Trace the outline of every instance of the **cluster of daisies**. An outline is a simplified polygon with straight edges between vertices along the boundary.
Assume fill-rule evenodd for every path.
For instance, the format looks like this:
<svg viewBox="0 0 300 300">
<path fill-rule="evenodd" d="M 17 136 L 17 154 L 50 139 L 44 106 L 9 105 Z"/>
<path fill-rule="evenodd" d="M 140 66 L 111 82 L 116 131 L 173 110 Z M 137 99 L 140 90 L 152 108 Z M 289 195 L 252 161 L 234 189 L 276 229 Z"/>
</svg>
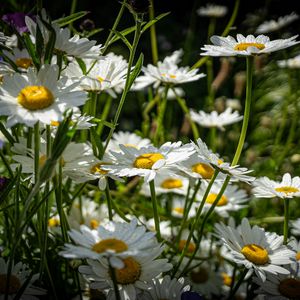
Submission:
<svg viewBox="0 0 300 300">
<path fill-rule="evenodd" d="M 3 132 L 8 141 L 0 146 L 10 150 L 12 162 L 5 165 L 10 171 L 23 173 L 22 181 L 31 189 L 38 181 L 39 173 L 49 158 L 49 144 L 56 136 L 67 114 L 71 112 L 71 122 L 81 139 L 74 138 L 65 148 L 48 178 L 49 182 L 40 184 L 40 193 L 45 193 L 60 176 L 61 183 L 74 187 L 78 184 L 98 186 L 101 194 L 105 191 L 107 203 L 99 205 L 92 199 L 96 191 L 81 195 L 61 211 L 53 205 L 47 224 L 51 238 L 64 235 L 61 222 L 67 222 L 69 242 L 61 243 L 59 255 L 76 262 L 83 289 L 92 295 L 95 290 L 107 299 L 136 300 L 162 300 L 201 299 L 200 294 L 207 299 L 223 298 L 237 294 L 242 297 L 251 292 L 258 296 L 265 295 L 267 299 L 300 299 L 300 276 L 299 271 L 300 245 L 296 238 L 288 238 L 286 230 L 289 225 L 286 219 L 284 237 L 251 224 L 245 217 L 237 226 L 231 216 L 249 205 L 249 193 L 240 188 L 240 183 L 252 186 L 252 196 L 259 198 L 280 198 L 287 203 L 291 199 L 300 196 L 300 178 L 285 174 L 279 183 L 266 177 L 255 179 L 247 168 L 231 163 L 210 149 L 201 138 L 184 144 L 180 141 L 155 144 L 149 139 L 129 132 L 116 131 L 108 142 L 87 137 L 87 132 L 100 131 L 97 103 L 98 94 L 107 94 L 111 99 L 127 93 L 128 76 L 133 68 L 124 58 L 113 53 L 104 54 L 106 49 L 94 41 L 72 34 L 68 28 L 62 28 L 43 13 L 40 17 L 25 17 L 30 49 L 18 47 L 18 40 L 0 33 L 3 60 L 0 64 L 0 116 L 5 124 Z M 179 66 L 184 51 L 178 50 L 155 65 L 148 64 L 132 85 L 131 92 L 151 87 L 167 99 L 180 99 L 185 92 L 176 86 L 206 77 L 199 69 Z M 271 41 L 268 37 L 237 34 L 236 38 L 211 36 L 212 45 L 206 45 L 202 48 L 204 56 L 251 56 L 269 53 L 298 44 L 295 37 Z M 23 293 L 22 299 L 37 299 L 48 292 L 34 285 L 42 274 L 33 275 L 26 265 L 0 258 L 0 299 L 19 297 Z M 147 215 L 124 213 L 110 198 L 110 186 L 112 182 L 117 187 L 134 189 L 145 202 L 153 201 L 153 207 Z M 226 126 L 243 120 L 243 116 L 229 107 L 222 111 L 189 111 L 189 118 L 199 126 L 224 130 Z M 197 10 L 199 15 L 214 18 L 223 17 L 227 12 L 227 8 L 210 5 Z M 227 224 L 217 222 L 212 234 L 201 231 L 213 212 Z M 295 14 L 278 20 L 279 28 L 299 18 Z M 295 220 L 292 232 L 296 237 L 300 232 L 300 220 Z M 263 34 L 269 24 L 262 24 L 256 31 Z M 95 149 L 95 143 L 106 150 L 102 156 Z M 27 52 L 32 48 L 36 49 L 37 55 Z M 50 54 L 47 49 L 53 41 L 53 48 Z M 283 61 L 280 66 L 289 65 L 290 61 Z M 33 126 L 40 136 L 32 134 Z M 1 179 L 0 189 L 7 184 Z"/>
</svg>

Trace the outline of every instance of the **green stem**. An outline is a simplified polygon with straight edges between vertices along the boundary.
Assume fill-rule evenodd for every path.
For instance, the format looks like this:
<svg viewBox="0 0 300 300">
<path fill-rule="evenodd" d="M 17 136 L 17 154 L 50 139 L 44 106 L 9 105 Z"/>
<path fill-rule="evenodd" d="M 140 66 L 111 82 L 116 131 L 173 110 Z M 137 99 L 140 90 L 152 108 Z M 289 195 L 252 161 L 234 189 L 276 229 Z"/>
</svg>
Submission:
<svg viewBox="0 0 300 300">
<path fill-rule="evenodd" d="M 37 183 L 39 179 L 39 169 L 40 151 L 40 137 L 39 122 L 37 122 L 34 126 L 34 179 L 35 183 Z"/>
<path fill-rule="evenodd" d="M 156 33 L 155 24 L 153 24 L 150 28 L 150 34 L 151 44 L 152 56 L 153 64 L 156 65 L 158 61 L 158 49 L 157 44 Z M 152 0 L 150 0 L 149 13 L 149 17 L 150 21 L 154 19 L 155 16 L 154 11 L 154 1 Z"/>
<path fill-rule="evenodd" d="M 108 180 L 106 184 L 105 192 L 107 203 L 108 208 L 109 220 L 111 221 L 113 220 L 112 205 L 112 201 L 110 193 L 109 185 Z"/>
<path fill-rule="evenodd" d="M 242 274 L 241 274 L 239 279 L 235 286 L 230 293 L 230 295 L 228 296 L 227 300 L 231 300 L 234 299 L 234 296 L 243 282 L 248 272 L 248 269 L 245 269 Z"/>
<path fill-rule="evenodd" d="M 248 125 L 249 121 L 250 111 L 251 107 L 252 89 L 253 66 L 253 57 L 248 55 L 247 60 L 247 78 L 246 95 L 246 99 L 244 113 L 242 128 L 237 148 L 234 157 L 232 161 L 232 166 L 235 166 L 238 162 L 243 148 L 247 130 Z"/>
<path fill-rule="evenodd" d="M 217 147 L 216 146 L 216 138 L 217 128 L 215 127 L 211 127 L 210 130 L 210 147 L 213 152 L 215 152 Z"/>
<path fill-rule="evenodd" d="M 103 121 L 106 121 L 111 107 L 112 102 L 112 98 L 109 94 L 105 102 L 105 105 L 102 112 L 100 119 Z M 100 137 L 101 136 L 104 126 L 104 124 L 102 123 L 100 123 L 97 128 L 97 133 Z"/>
<path fill-rule="evenodd" d="M 141 34 L 141 30 L 142 20 L 136 17 L 135 22 L 136 20 L 136 28 L 131 52 L 129 57 L 127 73 L 125 85 L 119 104 L 113 121 L 113 125 L 109 132 L 104 149 L 103 150 L 103 155 L 105 152 L 106 148 L 107 148 L 111 138 L 117 125 L 119 117 L 127 95 L 130 75 L 137 47 Z"/>
<path fill-rule="evenodd" d="M 160 223 L 158 210 L 157 197 L 156 199 L 155 185 L 154 180 L 153 180 L 149 182 L 151 194 L 151 197 L 153 209 L 153 213 L 155 225 L 155 229 L 157 233 L 157 238 L 159 242 L 163 239 L 161 239 L 160 227 Z"/>
<path fill-rule="evenodd" d="M 289 225 L 288 227 L 289 219 L 289 200 L 291 199 L 285 198 L 284 201 L 284 226 L 283 230 L 284 236 L 284 243 L 286 246 L 288 239 L 288 233 Z"/>
<path fill-rule="evenodd" d="M 118 286 L 115 270 L 116 269 L 112 267 L 109 261 L 108 260 L 109 265 L 110 275 L 113 282 L 113 284 L 116 300 L 121 300 L 121 299 Z"/>
<path fill-rule="evenodd" d="M 186 254 L 194 232 L 199 222 L 201 215 L 203 207 L 206 201 L 206 199 L 217 176 L 219 174 L 219 170 L 215 170 L 213 177 L 212 177 L 206 190 L 201 203 L 198 209 L 197 210 L 195 218 L 191 228 L 187 239 L 183 250 L 180 256 L 180 258 L 177 264 L 174 269 L 173 274 L 174 277 L 179 268 Z M 195 247 L 199 247 L 198 243 Z M 195 255 L 196 251 L 196 249 L 194 253 Z"/>
</svg>

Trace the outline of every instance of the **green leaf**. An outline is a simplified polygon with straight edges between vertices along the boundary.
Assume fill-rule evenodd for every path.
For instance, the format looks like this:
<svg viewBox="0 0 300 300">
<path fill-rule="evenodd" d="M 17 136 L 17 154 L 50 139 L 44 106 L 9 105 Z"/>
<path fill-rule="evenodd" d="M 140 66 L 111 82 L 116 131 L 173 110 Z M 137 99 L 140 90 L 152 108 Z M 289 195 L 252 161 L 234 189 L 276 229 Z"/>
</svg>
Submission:
<svg viewBox="0 0 300 300">
<path fill-rule="evenodd" d="M 142 29 L 142 33 L 144 32 L 154 24 L 158 21 L 165 17 L 166 16 L 170 14 L 170 12 L 165 13 L 161 14 L 148 22 L 144 25 Z"/>
<path fill-rule="evenodd" d="M 101 153 L 102 156 L 103 152 L 103 147 L 101 139 L 101 137 L 97 134 L 96 129 L 95 127 L 91 127 L 90 130 L 91 135 L 91 139 L 94 145 L 95 144 L 96 145 L 98 152 L 99 157 Z"/>
<path fill-rule="evenodd" d="M 51 63 L 51 59 L 52 57 L 55 44 L 56 38 L 56 33 L 53 27 L 48 23 L 42 20 L 43 23 L 47 29 L 50 33 L 49 41 L 48 41 L 46 46 L 44 59 L 45 63 Z"/>
<path fill-rule="evenodd" d="M 19 175 L 19 173 L 17 173 L 15 177 L 9 181 L 9 182 L 2 192 L 0 192 L 0 205 L 2 205 L 2 204 L 6 199 L 6 198 L 9 194 L 13 188 L 15 184 L 18 179 Z"/>
<path fill-rule="evenodd" d="M 83 74 L 86 74 L 87 69 L 86 71 L 86 65 L 82 59 L 81 58 L 77 58 L 77 57 L 75 58 L 82 71 Z"/>
<path fill-rule="evenodd" d="M 31 39 L 28 33 L 24 33 L 23 38 L 27 50 L 32 59 L 33 62 L 36 68 L 39 69 L 40 65 L 40 61 L 35 50 L 35 47 L 31 40 Z"/>
<path fill-rule="evenodd" d="M 87 34 L 86 33 L 85 37 L 89 38 L 94 35 L 104 30 L 102 29 L 104 28 L 98 28 L 94 29 Z"/>
<path fill-rule="evenodd" d="M 129 91 L 132 85 L 137 77 L 141 71 L 143 65 L 143 61 L 144 57 L 143 53 L 141 53 L 137 62 L 133 70 L 130 75 L 127 87 L 126 86 L 127 91 Z"/>
<path fill-rule="evenodd" d="M 124 37 L 129 34 L 135 31 L 136 27 L 137 26 L 134 26 L 130 27 L 121 31 L 120 34 L 122 34 Z M 110 41 L 109 44 L 110 45 L 120 39 L 121 38 L 115 35 Z"/>
<path fill-rule="evenodd" d="M 36 52 L 39 58 L 40 59 L 41 59 L 44 47 L 44 41 L 42 33 L 40 28 L 37 22 L 36 31 L 36 42 L 35 46 Z"/>
<path fill-rule="evenodd" d="M 115 30 L 112 30 L 113 33 L 120 39 L 121 39 L 128 48 L 130 52 L 132 50 L 132 46 L 125 36 L 122 33 Z"/>
<path fill-rule="evenodd" d="M 81 11 L 70 15 L 69 16 L 60 18 L 53 21 L 53 23 L 55 23 L 59 25 L 61 27 L 65 26 L 85 16 L 91 12 L 88 11 Z"/>
<path fill-rule="evenodd" d="M 95 118 L 92 120 L 95 121 L 97 123 L 103 124 L 105 126 L 111 128 L 115 128 L 114 124 L 110 122 L 103 120 Z"/>
</svg>

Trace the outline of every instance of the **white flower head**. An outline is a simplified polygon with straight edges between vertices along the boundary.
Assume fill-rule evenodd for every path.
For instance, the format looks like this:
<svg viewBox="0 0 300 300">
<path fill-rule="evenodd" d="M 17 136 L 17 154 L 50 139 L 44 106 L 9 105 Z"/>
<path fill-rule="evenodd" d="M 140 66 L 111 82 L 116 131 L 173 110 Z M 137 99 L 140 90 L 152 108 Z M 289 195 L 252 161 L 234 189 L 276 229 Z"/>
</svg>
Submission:
<svg viewBox="0 0 300 300">
<path fill-rule="evenodd" d="M 263 281 L 265 281 L 267 273 L 280 274 L 289 274 L 289 271 L 281 266 L 293 263 L 294 261 L 295 253 L 283 245 L 283 236 L 279 236 L 275 233 L 266 232 L 261 228 L 257 226 L 251 227 L 248 220 L 245 217 L 242 221 L 240 228 L 236 228 L 229 226 L 227 226 L 222 223 L 216 224 L 216 231 L 219 238 L 227 247 L 232 261 L 240 265 L 244 265 L 248 269 L 255 272 Z"/>
<path fill-rule="evenodd" d="M 65 244 L 65 249 L 59 254 L 67 258 L 85 258 L 98 259 L 102 257 L 106 257 L 110 259 L 110 263 L 117 268 L 122 268 L 123 266 L 121 259 L 131 256 L 149 256 L 152 250 L 160 247 L 155 238 L 155 233 L 151 232 L 146 232 L 146 228 L 143 226 L 138 226 L 136 218 L 129 223 L 115 222 L 111 221 L 103 225 L 99 225 L 96 231 L 82 224 L 79 231 L 72 229 L 69 231 L 69 235 L 76 245 L 70 244 Z"/>
<path fill-rule="evenodd" d="M 291 13 L 291 14 L 284 16 L 278 18 L 278 20 L 272 20 L 263 22 L 261 25 L 259 25 L 255 33 L 262 34 L 271 32 L 276 31 L 288 25 L 298 19 L 299 19 L 299 15 L 294 12 Z"/>
<path fill-rule="evenodd" d="M 114 165 L 103 166 L 103 170 L 108 170 L 111 174 L 123 177 L 139 176 L 144 177 L 145 181 L 149 182 L 154 179 L 159 172 L 168 171 L 170 175 L 178 173 L 177 166 L 179 162 L 185 160 L 193 153 L 193 149 L 188 145 L 181 146 L 181 142 L 172 143 L 168 142 L 157 148 L 153 146 L 142 147 L 140 150 L 132 147 L 127 147 L 123 145 L 119 145 L 122 151 L 121 153 L 110 151 L 114 159 Z"/>
<path fill-rule="evenodd" d="M 31 127 L 38 121 L 44 124 L 51 124 L 51 121 L 61 121 L 63 118 L 63 113 L 69 108 L 76 107 L 85 103 L 87 98 L 85 93 L 76 89 L 78 84 L 66 85 L 68 79 L 64 77 L 58 80 L 58 66 L 54 65 L 43 65 L 37 73 L 33 68 L 30 68 L 26 74 L 21 75 L 16 73 L 12 76 L 4 77 L 3 82 L 0 88 L 0 115 L 4 115 L 9 116 L 7 123 L 8 127 L 21 123 Z"/>
<path fill-rule="evenodd" d="M 238 111 L 236 111 L 232 112 L 232 108 L 228 107 L 225 111 L 219 114 L 218 113 L 217 111 L 212 111 L 211 113 L 207 113 L 203 111 L 200 110 L 198 113 L 194 111 L 191 111 L 191 117 L 195 122 L 201 126 L 211 128 L 211 127 L 215 127 L 223 131 L 225 130 L 224 126 L 232 124 L 241 121 L 244 117 L 239 115 Z"/>
<path fill-rule="evenodd" d="M 6 56 L 12 61 L 14 62 L 19 69 L 19 70 L 24 72 L 25 70 L 26 72 L 29 67 L 33 67 L 33 62 L 31 57 L 26 49 L 19 50 L 21 49 L 18 48 L 14 48 L 11 52 L 4 50 L 3 53 Z"/>
<path fill-rule="evenodd" d="M 300 197 L 300 177 L 297 176 L 292 178 L 289 173 L 284 173 L 283 177 L 281 182 L 273 181 L 266 177 L 259 178 L 254 181 L 253 186 L 254 184 L 253 193 L 257 198 L 273 198 L 271 197 L 287 198 Z"/>
<path fill-rule="evenodd" d="M 298 55 L 294 57 L 286 60 L 281 60 L 277 62 L 278 66 L 282 68 L 299 69 L 300 67 L 300 55 Z"/>
<path fill-rule="evenodd" d="M 156 66 L 150 64 L 146 67 L 142 69 L 144 73 L 144 75 L 137 78 L 135 83 L 133 87 L 134 90 L 139 90 L 153 84 L 154 88 L 156 88 L 162 84 L 176 85 L 197 80 L 206 76 L 202 73 L 197 75 L 199 69 L 192 70 L 188 67 L 179 67 L 180 58 L 184 52 L 181 50 L 176 50 L 172 55 L 167 57 L 161 62 L 159 61 Z"/>
<path fill-rule="evenodd" d="M 269 37 L 264 35 L 260 35 L 256 37 L 252 35 L 244 36 L 238 33 L 236 39 L 231 36 L 224 37 L 213 35 L 210 40 L 214 45 L 206 45 L 200 50 L 206 51 L 200 55 L 209 56 L 249 56 L 262 54 L 269 53 L 290 47 L 299 43 L 299 41 L 294 40 L 298 37 L 297 35 L 287 39 L 281 39 L 270 41 Z"/>
<path fill-rule="evenodd" d="M 185 197 L 179 196 L 177 197 L 173 197 L 171 212 L 172 216 L 179 218 L 183 218 L 184 214 L 185 204 Z M 196 215 L 196 211 L 198 206 L 196 203 L 193 203 L 190 208 L 188 216 L 190 218 L 194 217 Z"/>
<path fill-rule="evenodd" d="M 9 279 L 10 284 L 8 291 L 8 300 L 13 300 L 18 293 L 21 288 L 31 274 L 31 271 L 27 268 L 29 267 L 21 262 L 12 265 L 12 267 Z M 40 288 L 33 286 L 34 281 L 38 280 L 39 274 L 34 274 L 31 278 L 27 284 L 25 289 L 22 293 L 21 299 L 25 299 L 36 300 L 40 299 L 39 296 L 46 294 L 46 291 Z M 5 299 L 6 284 L 8 280 L 8 263 L 0 256 L 0 299 Z"/>
<path fill-rule="evenodd" d="M 300 218 L 296 219 L 295 221 L 291 221 L 291 232 L 293 235 L 300 236 Z"/>
<path fill-rule="evenodd" d="M 200 16 L 209 17 L 218 18 L 222 17 L 226 15 L 228 10 L 226 6 L 217 5 L 215 4 L 209 3 L 205 6 L 207 7 L 200 7 L 197 11 L 198 15 Z"/>
</svg>

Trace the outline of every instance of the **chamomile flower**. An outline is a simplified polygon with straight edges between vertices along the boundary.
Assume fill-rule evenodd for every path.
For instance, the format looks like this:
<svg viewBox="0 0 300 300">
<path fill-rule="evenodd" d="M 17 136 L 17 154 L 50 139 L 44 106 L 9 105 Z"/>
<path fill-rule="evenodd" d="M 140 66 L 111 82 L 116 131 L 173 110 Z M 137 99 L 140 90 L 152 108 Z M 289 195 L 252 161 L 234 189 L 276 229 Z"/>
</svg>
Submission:
<svg viewBox="0 0 300 300">
<path fill-rule="evenodd" d="M 158 173 L 154 180 L 156 194 L 158 195 L 161 194 L 172 193 L 181 195 L 185 195 L 187 192 L 189 181 L 188 179 L 179 175 L 173 176 L 171 176 L 167 173 L 162 172 L 162 174 Z M 144 183 L 141 190 L 141 193 L 147 196 L 151 196 L 150 188 L 148 184 Z"/>
<path fill-rule="evenodd" d="M 291 14 L 281 17 L 278 18 L 278 20 L 272 20 L 263 22 L 261 25 L 259 25 L 256 31 L 257 34 L 267 33 L 271 32 L 276 31 L 288 25 L 298 19 L 300 17 L 294 12 L 291 13 Z"/>
<path fill-rule="evenodd" d="M 5 45 L 6 40 L 7 42 L 8 37 L 3 34 L 5 33 L 1 32 L 0 33 L 0 45 Z"/>
<path fill-rule="evenodd" d="M 255 291 L 256 294 L 263 295 L 264 299 L 273 300 L 283 300 L 296 299 L 300 299 L 300 277 L 295 274 L 291 274 L 278 274 L 276 275 L 272 274 L 268 274 L 265 282 L 256 277 L 252 280 L 260 287 Z"/>
<path fill-rule="evenodd" d="M 162 84 L 176 85 L 197 80 L 205 76 L 203 73 L 197 74 L 199 70 L 197 69 L 192 70 L 188 67 L 179 67 L 178 65 L 181 59 L 180 58 L 183 54 L 183 50 L 176 50 L 172 55 L 165 58 L 162 62 L 158 62 L 156 66 L 150 64 L 146 67 L 142 69 L 145 75 L 137 78 L 133 88 L 135 90 L 139 90 L 153 84 L 154 88 L 156 88 Z"/>
<path fill-rule="evenodd" d="M 86 38 L 80 38 L 77 34 L 71 37 L 71 31 L 67 28 L 60 28 L 57 24 L 53 23 L 51 25 L 55 32 L 56 36 L 54 47 L 54 51 L 71 56 L 81 58 L 98 59 L 101 53 L 101 45 L 96 45 L 96 41 L 92 40 L 92 41 Z M 37 23 L 32 20 L 30 17 L 26 16 L 25 21 L 29 31 L 33 37 L 36 37 L 36 32 L 37 24 L 38 23 L 40 29 L 43 37 L 44 43 L 47 44 L 50 38 L 50 33 L 43 23 L 37 17 Z"/>
<path fill-rule="evenodd" d="M 217 169 L 224 174 L 230 175 L 232 179 L 232 180 L 245 182 L 249 183 L 255 180 L 255 177 L 254 177 L 247 175 L 253 171 L 243 167 L 239 167 L 239 165 L 232 166 L 230 163 L 225 162 L 222 160 L 215 154 L 210 150 L 208 148 L 206 144 L 199 138 L 197 140 L 197 146 L 193 141 L 192 144 L 193 146 L 196 151 L 202 159 L 212 166 L 213 168 Z"/>
<path fill-rule="evenodd" d="M 281 60 L 277 62 L 279 67 L 283 68 L 298 69 L 300 68 L 300 55 L 298 55 L 294 57 L 286 60 Z"/>
<path fill-rule="evenodd" d="M 218 18 L 222 17 L 226 15 L 228 10 L 226 6 L 217 5 L 215 4 L 209 3 L 205 6 L 207 7 L 200 7 L 197 11 L 198 15 L 201 16 L 214 18 Z"/>
<path fill-rule="evenodd" d="M 218 113 L 217 111 L 213 111 L 210 113 L 204 113 L 206 112 L 200 110 L 198 113 L 194 111 L 191 111 L 191 117 L 195 122 L 201 126 L 211 128 L 211 127 L 215 127 L 223 131 L 225 130 L 224 126 L 232 124 L 240 121 L 244 118 L 243 117 L 242 115 L 241 117 L 237 111 L 232 112 L 232 108 L 227 108 L 225 111 L 219 114 Z"/>
<path fill-rule="evenodd" d="M 156 278 L 155 277 L 149 285 L 150 286 L 148 291 L 143 294 L 142 299 L 145 300 L 158 300 L 162 299 L 167 300 L 181 300 L 181 294 L 186 291 L 190 291 L 190 286 L 186 284 L 184 278 L 179 278 L 178 280 L 175 278 L 171 279 L 169 275 L 168 275 L 161 279 Z"/>
<path fill-rule="evenodd" d="M 248 56 L 269 53 L 290 47 L 299 43 L 299 42 L 294 40 L 298 37 L 296 36 L 286 39 L 281 39 L 270 41 L 269 37 L 262 35 L 255 37 L 253 35 L 243 36 L 242 34 L 238 34 L 236 39 L 231 36 L 223 37 L 215 35 L 211 37 L 211 41 L 214 45 L 206 45 L 200 49 L 207 52 L 201 53 L 201 55 L 208 56 Z"/>
<path fill-rule="evenodd" d="M 101 92 L 105 91 L 113 97 L 115 98 L 117 95 L 115 94 L 121 93 L 125 85 L 126 78 L 128 67 L 128 63 L 122 56 L 118 56 L 112 53 L 106 55 L 95 61 L 89 60 L 83 60 L 86 66 L 87 74 L 83 74 L 82 69 L 76 61 L 71 62 L 65 70 L 64 73 L 65 74 L 72 79 L 77 80 L 77 78 L 81 78 L 80 86 L 83 90 L 88 91 Z"/>
<path fill-rule="evenodd" d="M 12 52 L 6 51 L 4 49 L 3 54 L 6 56 L 12 61 L 14 62 L 19 69 L 19 70 L 24 72 L 25 70 L 26 72 L 29 67 L 33 67 L 33 62 L 27 50 L 25 49 L 19 50 L 21 49 L 15 48 L 11 51 Z"/>
<path fill-rule="evenodd" d="M 300 236 L 300 218 L 296 219 L 295 221 L 291 221 L 291 232 L 293 235 Z"/>
<path fill-rule="evenodd" d="M 37 73 L 33 68 L 30 68 L 26 74 L 21 75 L 16 73 L 12 76 L 3 78 L 3 83 L 0 87 L 0 115 L 10 116 L 7 121 L 7 126 L 10 127 L 18 123 L 21 123 L 31 127 L 38 121 L 44 124 L 51 124 L 51 121 L 61 121 L 63 118 L 63 113 L 69 108 L 76 107 L 85 103 L 87 99 L 85 92 L 76 90 L 77 83 L 67 86 L 65 77 L 57 80 L 59 71 L 57 65 L 43 65 Z"/>
<path fill-rule="evenodd" d="M 169 220 L 167 221 L 160 221 L 159 223 L 161 236 L 165 238 L 166 239 L 170 238 L 172 234 L 171 226 L 171 222 Z M 148 229 L 153 232 L 156 232 L 155 226 L 155 222 L 154 218 L 152 218 L 146 221 L 145 220 L 145 225 L 147 228 Z"/>
<path fill-rule="evenodd" d="M 217 214 L 225 218 L 228 218 L 230 212 L 237 211 L 243 208 L 247 207 L 246 203 L 249 200 L 245 191 L 240 189 L 234 185 L 228 185 L 225 190 L 223 194 L 217 204 L 214 210 Z M 212 186 L 210 192 L 207 197 L 204 207 L 203 206 L 204 211 L 208 210 L 214 202 L 216 200 L 217 196 L 221 189 L 222 185 L 220 182 L 215 182 Z M 201 201 L 204 195 L 207 188 L 207 184 L 203 182 L 201 186 L 196 199 Z"/>
<path fill-rule="evenodd" d="M 59 254 L 67 258 L 85 258 L 98 259 L 102 257 L 108 257 L 112 265 L 117 268 L 123 267 L 122 261 L 120 259 L 135 255 L 146 256 L 154 249 L 160 247 L 155 238 L 155 233 L 151 232 L 146 232 L 146 227 L 137 225 L 137 220 L 133 219 L 130 223 L 112 222 L 114 221 L 99 226 L 96 230 L 92 230 L 88 227 L 82 224 L 79 231 L 73 229 L 69 231 L 69 235 L 76 245 L 70 244 L 65 244 L 65 249 Z"/>
<path fill-rule="evenodd" d="M 177 197 L 173 197 L 172 204 L 171 212 L 172 216 L 179 218 L 183 218 L 184 214 L 185 204 L 185 197 L 179 196 Z M 196 214 L 196 210 L 198 205 L 195 203 L 193 203 L 189 211 L 188 217 L 191 218 L 195 216 Z"/>
<path fill-rule="evenodd" d="M 300 196 L 300 177 L 297 176 L 292 178 L 289 173 L 284 173 L 283 177 L 281 182 L 273 181 L 266 177 L 259 178 L 253 182 L 254 188 L 253 193 L 256 197 L 261 198 L 271 198 L 275 197 L 284 198 L 291 198 Z"/>
<path fill-rule="evenodd" d="M 8 300 L 13 300 L 18 293 L 21 288 L 31 274 L 31 272 L 26 265 L 20 262 L 13 264 L 11 272 L 9 276 L 9 280 L 10 284 L 9 283 L 8 291 L 6 291 L 6 286 L 8 279 L 8 263 L 4 259 L 0 257 L 0 299 L 2 300 L 6 299 L 5 296 L 6 292 L 8 292 Z M 34 274 L 31 278 L 27 284 L 25 289 L 22 293 L 21 297 L 18 299 L 25 300 L 37 300 L 40 298 L 37 296 L 45 295 L 46 291 L 37 287 L 34 287 L 33 284 L 38 278 L 40 274 Z"/>
<path fill-rule="evenodd" d="M 123 268 L 116 268 L 115 271 L 116 280 L 118 285 L 119 292 L 122 300 L 135 300 L 142 299 L 139 297 L 142 290 L 148 290 L 151 284 L 152 280 L 163 272 L 169 271 L 172 267 L 172 266 L 167 259 L 155 259 L 160 255 L 164 248 L 160 247 L 151 249 L 151 252 L 144 256 L 132 256 L 122 259 L 123 264 Z M 115 300 L 114 285 L 110 274 L 109 265 L 107 260 L 101 257 L 98 261 L 87 259 L 88 266 L 79 266 L 79 272 L 83 274 L 91 281 L 90 287 L 94 289 L 99 289 L 103 291 L 106 290 L 108 300 Z"/>
<path fill-rule="evenodd" d="M 134 133 L 133 133 L 126 131 L 118 131 L 120 132 L 115 132 L 112 137 L 107 148 L 107 151 L 122 152 L 122 151 L 119 146 L 121 144 L 127 147 L 130 147 L 138 149 L 151 145 L 151 141 L 147 138 L 143 138 Z"/>
<path fill-rule="evenodd" d="M 172 143 L 168 142 L 157 148 L 153 146 L 142 147 L 140 150 L 132 147 L 127 147 L 123 145 L 119 145 L 122 152 L 120 153 L 110 151 L 114 159 L 114 165 L 108 165 L 103 167 L 104 170 L 108 170 L 112 174 L 122 177 L 127 176 L 125 177 L 139 176 L 144 177 L 145 181 L 149 182 L 155 178 L 157 174 L 163 171 L 168 171 L 171 177 L 175 173 L 176 175 L 176 168 L 178 163 L 188 158 L 193 152 L 189 144 L 182 146 L 181 142 Z"/>
<path fill-rule="evenodd" d="M 15 69 L 13 69 L 11 65 L 6 62 L 2 61 L 0 61 L 0 84 L 2 83 L 3 79 L 4 76 L 13 75 L 15 73 Z"/>
<path fill-rule="evenodd" d="M 244 265 L 248 269 L 255 272 L 257 276 L 261 278 L 261 280 L 265 281 L 267 273 L 280 274 L 289 274 L 288 270 L 282 267 L 282 265 L 290 264 L 294 262 L 295 253 L 283 245 L 283 237 L 279 236 L 275 233 L 266 232 L 261 228 L 257 226 L 251 227 L 248 220 L 245 217 L 242 221 L 240 228 L 234 228 L 230 226 L 227 226 L 222 223 L 216 225 L 216 232 L 221 241 L 225 244 L 229 251 L 230 260 L 240 265 Z"/>
</svg>

